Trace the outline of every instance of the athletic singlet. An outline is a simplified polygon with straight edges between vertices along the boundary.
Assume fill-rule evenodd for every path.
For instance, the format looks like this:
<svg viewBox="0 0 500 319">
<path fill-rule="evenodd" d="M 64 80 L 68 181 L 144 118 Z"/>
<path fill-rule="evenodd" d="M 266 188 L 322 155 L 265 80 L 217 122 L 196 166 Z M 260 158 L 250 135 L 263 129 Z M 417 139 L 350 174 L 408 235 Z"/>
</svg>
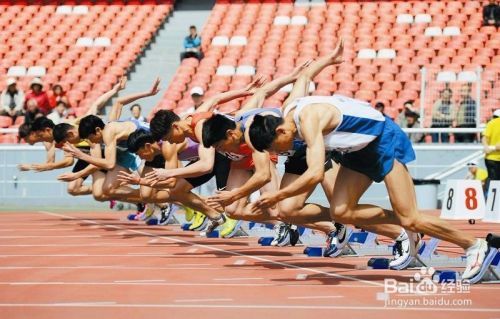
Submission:
<svg viewBox="0 0 500 319">
<path fill-rule="evenodd" d="M 341 114 L 341 119 L 339 125 L 331 132 L 323 137 L 326 150 L 334 150 L 343 153 L 348 153 L 360 150 L 367 146 L 371 142 L 381 135 L 384 129 L 386 119 L 381 113 L 372 108 L 370 104 L 366 102 L 339 95 L 332 96 L 312 96 L 295 99 L 292 103 L 287 106 L 284 112 L 284 117 L 295 108 L 293 118 L 297 128 L 299 136 L 302 140 L 299 115 L 307 105 L 321 103 L 328 104 L 338 109 Z"/>
<path fill-rule="evenodd" d="M 192 113 L 194 114 L 187 116 L 190 117 L 191 117 L 191 121 L 190 126 L 193 131 L 194 138 L 193 141 L 197 143 L 199 143 L 201 142 L 197 140 L 195 132 L 196 128 L 196 126 L 201 120 L 205 120 L 210 118 L 212 117 L 214 113 L 212 112 L 201 112 L 197 113 Z"/>
<path fill-rule="evenodd" d="M 182 161 L 193 161 L 199 159 L 198 150 L 199 144 L 195 142 L 189 138 L 186 138 L 187 142 L 187 144 L 186 148 L 182 151 L 178 153 L 178 159 Z"/>
<path fill-rule="evenodd" d="M 130 119 L 132 120 L 124 120 L 114 121 L 117 122 L 131 122 L 135 124 L 136 126 L 136 130 L 142 129 L 148 132 L 150 132 L 150 127 L 149 123 L 139 121 L 135 119 Z M 117 150 L 124 151 L 128 151 L 127 139 L 116 142 L 118 143 L 117 144 Z"/>
</svg>

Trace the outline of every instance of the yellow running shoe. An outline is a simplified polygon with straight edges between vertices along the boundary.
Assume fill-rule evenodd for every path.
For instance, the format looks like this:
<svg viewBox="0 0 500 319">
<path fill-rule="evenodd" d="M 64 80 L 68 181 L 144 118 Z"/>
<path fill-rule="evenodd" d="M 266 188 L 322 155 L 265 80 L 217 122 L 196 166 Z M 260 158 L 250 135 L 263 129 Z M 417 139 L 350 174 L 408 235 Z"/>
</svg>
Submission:
<svg viewBox="0 0 500 319">
<path fill-rule="evenodd" d="M 186 206 L 182 206 L 185 212 L 185 217 L 188 222 L 192 220 L 195 215 L 195 211 L 192 209 Z"/>
<path fill-rule="evenodd" d="M 206 215 L 203 214 L 199 212 L 195 211 L 194 216 L 194 220 L 189 229 L 195 231 L 204 229 L 208 220 L 207 219 Z"/>
<path fill-rule="evenodd" d="M 230 238 L 234 236 L 239 229 L 241 225 L 242 221 L 240 220 L 235 220 L 230 218 L 226 216 L 226 221 L 222 226 L 222 228 L 219 235 L 224 238 Z"/>
</svg>

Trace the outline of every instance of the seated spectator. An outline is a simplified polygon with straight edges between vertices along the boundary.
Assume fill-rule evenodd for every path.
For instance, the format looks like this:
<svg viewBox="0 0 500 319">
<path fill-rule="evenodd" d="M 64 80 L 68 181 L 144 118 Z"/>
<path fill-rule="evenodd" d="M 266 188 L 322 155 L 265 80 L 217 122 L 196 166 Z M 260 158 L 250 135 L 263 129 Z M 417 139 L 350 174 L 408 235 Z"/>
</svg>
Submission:
<svg viewBox="0 0 500 319">
<path fill-rule="evenodd" d="M 37 103 L 35 99 L 31 99 L 26 102 L 25 121 L 24 123 L 29 124 L 30 124 L 37 118 L 43 116 L 43 114 L 39 109 L 37 105 Z"/>
<path fill-rule="evenodd" d="M 489 4 L 483 7 L 483 25 L 486 26 L 496 26 L 496 27 L 500 26 L 500 7 L 496 2 L 495 0 L 490 0 Z"/>
<path fill-rule="evenodd" d="M 398 124 L 402 127 L 407 127 L 406 119 L 408 115 L 408 114 L 412 113 L 419 114 L 419 110 L 418 109 L 414 107 L 414 102 L 413 100 L 409 100 L 405 102 L 404 101 L 403 108 L 400 112 L 398 116 Z"/>
<path fill-rule="evenodd" d="M 196 86 L 197 87 L 193 87 L 190 91 L 190 93 L 193 103 L 193 105 L 183 112 L 182 111 L 182 116 L 192 114 L 203 102 L 204 95 L 204 91 L 202 87 Z"/>
<path fill-rule="evenodd" d="M 34 78 L 29 85 L 31 90 L 27 93 L 26 98 L 26 108 L 28 108 L 28 101 L 35 101 L 36 105 L 40 112 L 41 112 L 45 115 L 49 113 L 52 108 L 50 105 L 49 100 L 47 93 L 43 90 L 43 86 L 42 82 L 40 78 Z"/>
<path fill-rule="evenodd" d="M 68 107 L 65 102 L 64 103 L 61 99 L 57 104 L 53 111 L 46 117 L 53 121 L 54 124 L 56 125 L 61 123 L 68 119 L 69 113 Z"/>
<path fill-rule="evenodd" d="M 17 88 L 16 84 L 16 80 L 13 78 L 8 78 L 7 81 L 7 88 L 1 93 L 0 102 L 0 115 L 5 116 L 10 116 L 14 122 L 18 116 L 23 115 L 24 99 L 25 99 L 23 91 Z"/>
<path fill-rule="evenodd" d="M 407 111 L 406 114 L 405 122 L 405 126 L 402 126 L 402 128 L 419 128 L 420 126 L 419 118 L 419 114 L 416 113 L 411 111 Z M 425 138 L 425 134 L 423 133 L 408 133 L 408 136 L 412 143 L 419 143 L 423 142 Z"/>
<path fill-rule="evenodd" d="M 432 111 L 432 121 L 431 128 L 450 128 L 452 125 L 454 113 L 455 108 L 451 100 L 453 93 L 449 87 L 440 92 L 440 98 L 434 103 Z M 440 141 L 443 143 L 449 143 L 449 133 L 432 133 L 432 142 L 436 143 Z"/>
<path fill-rule="evenodd" d="M 56 84 L 54 85 L 53 85 L 51 90 L 48 93 L 49 99 L 49 103 L 51 107 L 51 108 L 55 108 L 58 102 L 61 101 L 65 103 L 67 107 L 67 108 L 71 108 L 71 106 L 67 97 L 66 93 L 63 89 L 61 85 L 57 84 Z"/>
<path fill-rule="evenodd" d="M 139 104 L 135 104 L 131 106 L 130 110 L 132 115 L 130 118 L 132 120 L 136 120 L 142 122 L 147 122 L 146 118 L 143 116 L 141 114 L 142 109 L 140 105 Z"/>
<path fill-rule="evenodd" d="M 186 36 L 184 40 L 184 52 L 181 53 L 180 56 L 181 61 L 186 58 L 196 57 L 199 60 L 203 59 L 203 54 L 201 50 L 201 38 L 202 37 L 198 36 L 196 27 L 193 25 L 191 26 L 190 27 L 190 35 Z"/>
<path fill-rule="evenodd" d="M 385 107 L 384 103 L 380 102 L 377 102 L 374 107 L 377 111 L 381 112 L 385 117 L 387 115 L 384 113 Z"/>
<path fill-rule="evenodd" d="M 464 84 L 460 90 L 460 101 L 457 108 L 455 122 L 455 127 L 460 128 L 476 128 L 476 101 L 470 96 L 471 90 L 471 86 L 468 84 Z M 477 135 L 476 133 L 455 133 L 455 141 L 462 143 L 471 143 L 476 141 Z"/>
<path fill-rule="evenodd" d="M 488 176 L 488 172 L 484 169 L 479 167 L 477 161 L 473 161 L 466 164 L 466 165 L 468 169 L 468 173 L 465 178 L 465 179 L 470 180 L 478 180 L 480 181 L 484 191 L 485 187 Z"/>
</svg>

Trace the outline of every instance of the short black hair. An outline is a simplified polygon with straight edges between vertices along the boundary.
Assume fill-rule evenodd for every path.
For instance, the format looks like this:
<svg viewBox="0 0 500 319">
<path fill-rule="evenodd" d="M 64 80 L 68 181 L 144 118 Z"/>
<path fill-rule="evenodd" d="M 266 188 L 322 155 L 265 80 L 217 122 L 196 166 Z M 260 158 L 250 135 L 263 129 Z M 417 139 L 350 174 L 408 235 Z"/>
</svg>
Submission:
<svg viewBox="0 0 500 319">
<path fill-rule="evenodd" d="M 66 123 L 59 123 L 61 124 L 57 124 L 53 129 L 53 137 L 55 142 L 57 143 L 61 143 L 67 137 L 66 135 L 68 131 L 74 127 L 73 125 Z"/>
<path fill-rule="evenodd" d="M 236 123 L 232 120 L 225 116 L 220 114 L 215 114 L 210 118 L 203 122 L 202 135 L 203 145 L 208 148 L 212 146 L 216 143 L 225 139 L 227 130 L 234 129 L 236 128 Z"/>
<path fill-rule="evenodd" d="M 134 153 L 136 153 L 140 148 L 144 147 L 146 143 L 153 143 L 156 141 L 153 137 L 151 133 L 143 129 L 139 129 L 130 134 L 127 141 L 127 145 L 129 152 Z"/>
<path fill-rule="evenodd" d="M 154 116 L 151 121 L 150 125 L 151 133 L 154 139 L 157 140 L 161 139 L 170 132 L 173 123 L 180 120 L 180 117 L 172 111 L 168 110 L 159 110 Z"/>
<path fill-rule="evenodd" d="M 96 132 L 96 128 L 100 128 L 102 129 L 106 126 L 100 117 L 93 115 L 89 115 L 83 118 L 82 118 L 79 124 L 78 132 L 80 137 L 80 138 L 85 139 L 89 137 L 89 135 L 97 133 Z"/>
<path fill-rule="evenodd" d="M 39 117 L 34 120 L 31 126 L 31 132 L 35 132 L 40 131 L 47 128 L 53 129 L 55 125 L 52 120 L 51 120 L 44 116 L 40 117 Z"/>
<path fill-rule="evenodd" d="M 276 136 L 276 128 L 284 122 L 283 118 L 271 115 L 262 116 L 258 114 L 254 116 L 253 121 L 250 126 L 249 131 L 250 140 L 255 149 L 261 152 L 270 147 Z"/>
<path fill-rule="evenodd" d="M 409 104 L 413 105 L 414 104 L 414 100 L 408 100 L 404 102 L 403 105 Z"/>
<path fill-rule="evenodd" d="M 133 107 L 138 107 L 140 111 L 141 110 L 142 110 L 141 106 L 140 105 L 136 103 L 137 104 L 133 104 L 130 108 L 130 112 L 131 111 L 135 108 Z"/>
<path fill-rule="evenodd" d="M 196 29 L 196 26 L 195 25 L 191 25 L 190 28 L 191 29 Z"/>
<path fill-rule="evenodd" d="M 385 107 L 384 103 L 380 102 L 378 102 L 375 104 L 375 108 L 380 108 L 384 109 Z"/>
<path fill-rule="evenodd" d="M 31 125 L 28 123 L 23 123 L 23 124 L 19 126 L 18 131 L 18 137 L 19 139 L 23 139 L 27 137 L 31 132 Z"/>
<path fill-rule="evenodd" d="M 63 100 L 59 100 L 56 104 L 56 106 L 57 106 L 61 104 L 66 108 L 68 108 L 67 102 L 66 104 Z"/>
</svg>

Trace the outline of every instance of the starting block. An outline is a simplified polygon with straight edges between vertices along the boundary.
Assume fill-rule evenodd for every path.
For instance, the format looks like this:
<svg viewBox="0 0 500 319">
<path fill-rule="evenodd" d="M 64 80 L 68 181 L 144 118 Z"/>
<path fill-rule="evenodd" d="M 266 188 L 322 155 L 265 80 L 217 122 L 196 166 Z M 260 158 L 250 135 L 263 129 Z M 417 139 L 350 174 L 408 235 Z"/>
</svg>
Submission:
<svg viewBox="0 0 500 319">
<path fill-rule="evenodd" d="M 346 236 L 349 238 L 348 242 L 340 255 L 351 256 L 384 256 L 393 254 L 393 247 L 389 245 L 380 244 L 377 239 L 377 235 L 373 233 L 364 231 L 354 231 L 348 227 Z M 303 252 L 310 257 L 317 257 L 322 256 L 323 247 L 308 246 Z M 327 238 L 323 236 L 323 244 Z M 321 249 L 321 254 L 318 253 Z"/>
<path fill-rule="evenodd" d="M 486 238 L 489 247 L 481 269 L 477 275 L 469 280 L 470 284 L 481 283 L 500 283 L 500 236 L 491 234 L 490 233 Z M 461 273 L 451 270 L 443 270 L 441 271 L 436 271 L 433 276 L 433 280 L 437 282 L 453 282 L 461 280 Z"/>
<path fill-rule="evenodd" d="M 211 232 L 206 234 L 206 238 L 218 238 L 219 236 L 219 231 L 217 230 L 215 230 Z"/>
<path fill-rule="evenodd" d="M 423 241 L 422 245 L 419 249 L 418 254 L 412 262 L 407 268 L 408 269 L 426 267 L 453 267 L 451 268 L 465 267 L 466 261 L 466 256 L 452 257 L 436 253 L 436 250 L 439 244 L 440 240 L 432 237 L 429 241 Z M 388 269 L 390 260 L 386 258 L 371 258 L 368 262 L 368 267 L 375 269 Z"/>
<path fill-rule="evenodd" d="M 189 223 L 185 223 L 181 225 L 181 229 L 185 231 L 189 231 L 189 227 L 193 224 Z"/>
</svg>

